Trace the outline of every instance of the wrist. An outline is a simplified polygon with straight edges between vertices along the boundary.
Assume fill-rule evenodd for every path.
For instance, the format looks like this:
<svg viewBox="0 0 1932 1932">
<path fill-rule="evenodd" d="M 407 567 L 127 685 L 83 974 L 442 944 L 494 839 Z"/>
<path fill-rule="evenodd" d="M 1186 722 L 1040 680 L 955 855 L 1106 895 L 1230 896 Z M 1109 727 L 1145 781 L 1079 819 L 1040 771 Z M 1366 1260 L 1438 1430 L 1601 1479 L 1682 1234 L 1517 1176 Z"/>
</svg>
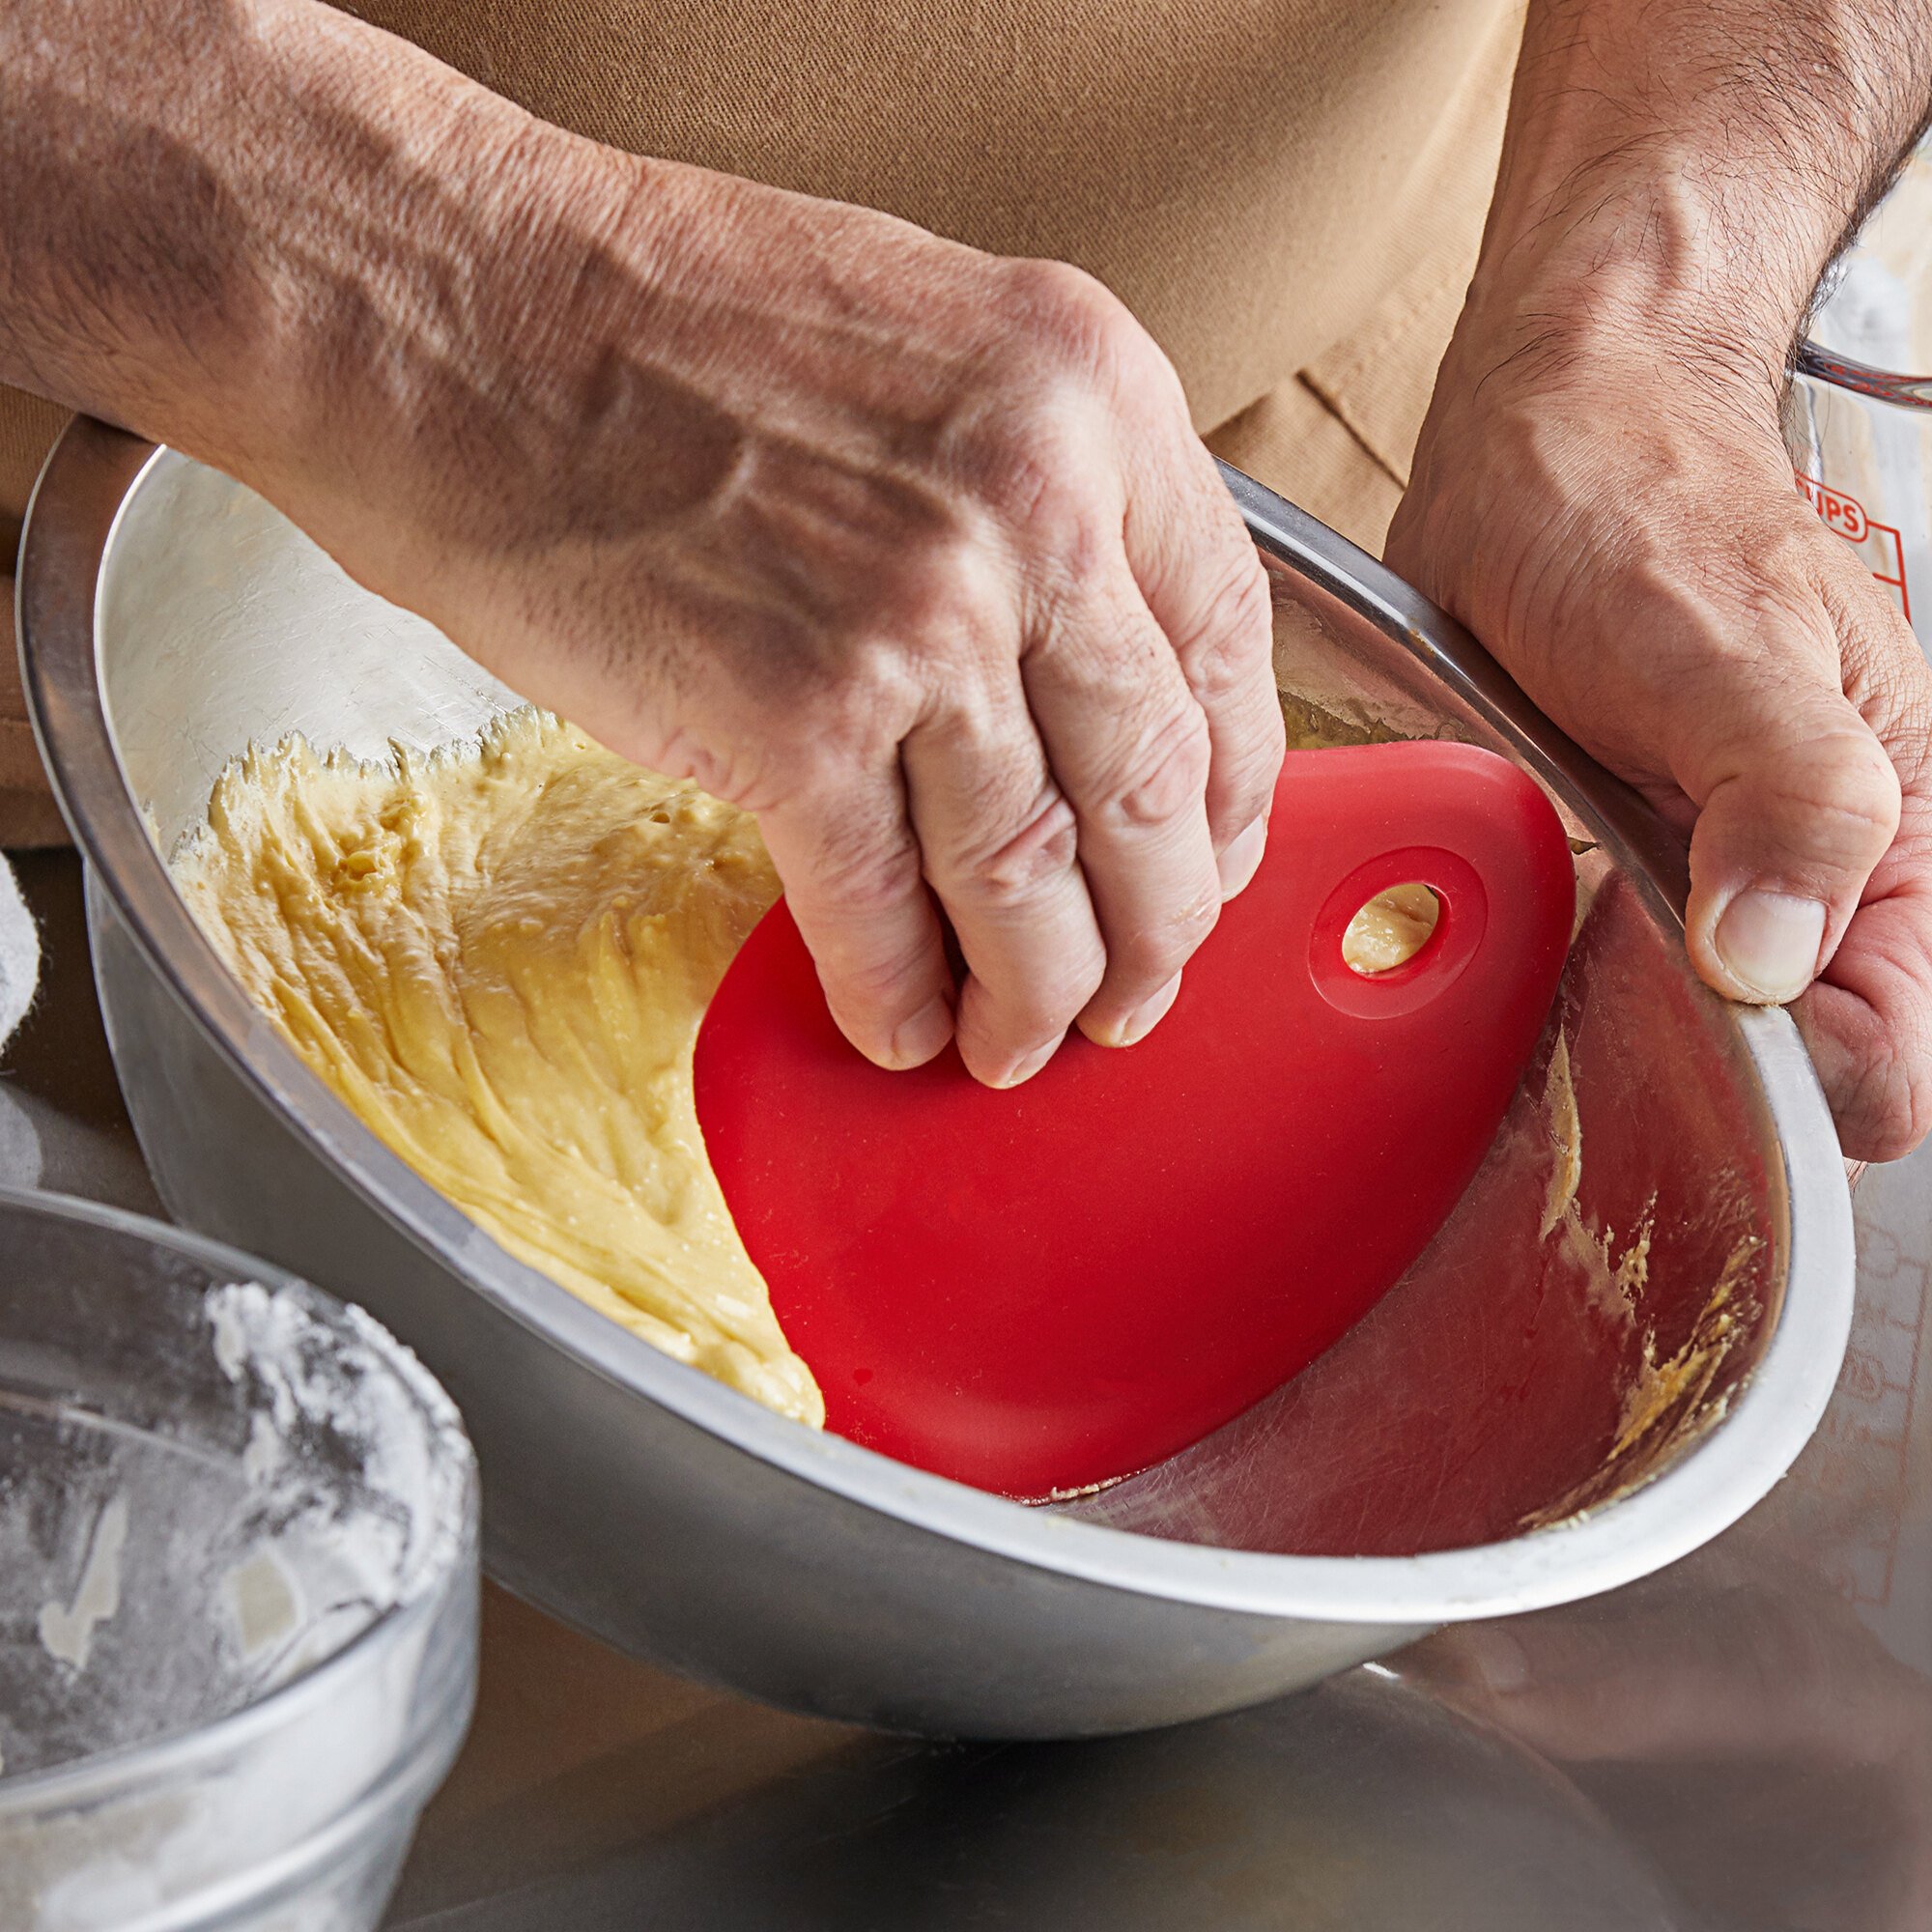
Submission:
<svg viewBox="0 0 1932 1932">
<path fill-rule="evenodd" d="M 1885 47 L 1874 45 L 1868 11 L 1848 0 L 1798 0 L 1768 14 L 1754 0 L 1533 0 L 1519 65 L 1498 182 L 1470 298 L 1471 330 L 1505 355 L 1550 371 L 1580 356 L 1650 360 L 1660 380 L 1686 374 L 1775 409 L 1790 349 L 1829 261 L 1912 135 L 1932 82 L 1932 8 L 1912 6 Z"/>
<path fill-rule="evenodd" d="M 1446 386 L 1493 391 L 1492 401 L 1517 390 L 1618 389 L 1620 403 L 1647 399 L 1658 408 L 1665 392 L 1703 397 L 1729 413 L 1776 427 L 1791 352 L 1808 299 L 1692 274 L 1623 247 L 1623 223 L 1587 215 L 1556 242 L 1539 241 L 1519 249 L 1486 250 L 1473 278 L 1442 375 Z"/>
<path fill-rule="evenodd" d="M 1687 375 L 1776 412 L 1793 341 L 1826 265 L 1836 218 L 1781 206 L 1765 185 L 1719 180 L 1681 136 L 1657 134 L 1616 140 L 1599 126 L 1565 126 L 1527 153 L 1507 156 L 1467 301 L 1472 332 L 1526 372 L 1587 363 L 1627 363 L 1649 369 L 1652 382 Z"/>
</svg>

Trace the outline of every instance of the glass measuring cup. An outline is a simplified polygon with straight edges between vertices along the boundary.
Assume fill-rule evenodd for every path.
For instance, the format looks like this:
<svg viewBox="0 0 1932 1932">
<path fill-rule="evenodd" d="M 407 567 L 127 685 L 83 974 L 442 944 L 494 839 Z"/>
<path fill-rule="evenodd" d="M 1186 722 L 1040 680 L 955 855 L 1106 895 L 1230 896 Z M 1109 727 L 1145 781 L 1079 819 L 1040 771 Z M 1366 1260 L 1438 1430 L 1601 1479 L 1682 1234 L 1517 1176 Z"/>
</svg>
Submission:
<svg viewBox="0 0 1932 1932">
<path fill-rule="evenodd" d="M 1890 194 L 1835 269 L 1807 338 L 1798 346 L 1784 425 L 1798 487 L 1830 528 L 1855 547 L 1932 653 L 1932 375 L 1908 372 L 1932 370 L 1932 142 L 1920 149 Z"/>
</svg>

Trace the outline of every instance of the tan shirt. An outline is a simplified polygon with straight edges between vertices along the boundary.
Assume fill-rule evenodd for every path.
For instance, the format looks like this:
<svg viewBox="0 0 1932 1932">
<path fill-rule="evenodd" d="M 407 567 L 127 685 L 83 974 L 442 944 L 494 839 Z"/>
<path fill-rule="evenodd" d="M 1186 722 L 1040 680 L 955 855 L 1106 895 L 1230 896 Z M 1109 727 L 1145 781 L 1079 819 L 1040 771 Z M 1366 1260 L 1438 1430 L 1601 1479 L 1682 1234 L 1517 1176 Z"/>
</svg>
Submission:
<svg viewBox="0 0 1932 1932">
<path fill-rule="evenodd" d="M 1098 275 L 1135 310 L 1179 364 L 1198 420 L 1219 451 L 1373 549 L 1397 502 L 1435 371 L 1470 271 L 1496 160 L 1522 0 L 1136 0 L 1102 10 L 1065 0 L 364 0 L 351 11 L 410 39 L 540 115 L 604 141 L 892 212 L 984 249 L 1068 259 Z M 18 513 L 61 418 L 52 407 L 0 390 L 0 529 Z M 30 781 L 32 753 L 0 672 L 0 843 L 10 837 L 5 792 Z"/>
</svg>

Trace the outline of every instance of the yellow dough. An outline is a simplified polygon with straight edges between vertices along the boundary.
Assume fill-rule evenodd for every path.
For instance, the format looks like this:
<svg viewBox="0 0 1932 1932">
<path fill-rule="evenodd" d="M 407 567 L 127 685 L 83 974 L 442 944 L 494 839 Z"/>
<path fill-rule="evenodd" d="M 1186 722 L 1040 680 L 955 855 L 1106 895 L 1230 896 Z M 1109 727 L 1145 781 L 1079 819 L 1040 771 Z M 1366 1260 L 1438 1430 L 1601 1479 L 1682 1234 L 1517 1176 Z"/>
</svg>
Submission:
<svg viewBox="0 0 1932 1932">
<path fill-rule="evenodd" d="M 307 1062 L 384 1142 L 513 1253 L 659 1348 L 792 1417 L 819 1425 L 824 1405 L 810 1372 L 786 1343 L 706 1160 L 696 1115 L 690 1059 L 701 1016 L 724 969 L 780 887 L 752 818 L 695 788 L 632 766 L 567 726 L 527 709 L 499 720 L 475 747 L 369 766 L 292 740 L 270 753 L 251 749 L 217 781 L 207 823 L 176 857 L 175 875 L 198 920 L 248 991 Z"/>
<path fill-rule="evenodd" d="M 1376 895 L 1357 911 L 1345 931 L 1342 949 L 1345 961 L 1355 972 L 1369 976 L 1392 970 L 1415 955 L 1434 932 L 1439 914 L 1439 902 L 1427 885 L 1413 882 L 1395 886 Z"/>
</svg>

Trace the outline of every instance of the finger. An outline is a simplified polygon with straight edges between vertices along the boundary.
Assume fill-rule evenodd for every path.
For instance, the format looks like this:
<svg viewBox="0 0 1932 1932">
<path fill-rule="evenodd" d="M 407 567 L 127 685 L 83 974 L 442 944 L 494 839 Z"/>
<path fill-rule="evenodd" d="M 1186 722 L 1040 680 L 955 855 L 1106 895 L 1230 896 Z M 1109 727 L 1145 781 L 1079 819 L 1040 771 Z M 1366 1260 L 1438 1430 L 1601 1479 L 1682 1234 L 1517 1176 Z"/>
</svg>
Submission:
<svg viewBox="0 0 1932 1932">
<path fill-rule="evenodd" d="M 1024 657 L 1025 689 L 1051 768 L 1078 818 L 1078 856 L 1105 951 L 1105 976 L 1078 1018 L 1083 1032 L 1104 1045 L 1127 1045 L 1145 1036 L 1174 1003 L 1181 970 L 1216 921 L 1223 895 L 1205 803 L 1211 755 L 1208 729 L 1165 637 L 1140 598 L 1122 557 L 1098 584 L 1077 592 L 1053 612 L 1045 635 Z"/>
<path fill-rule="evenodd" d="M 1679 695 L 1666 727 L 1671 772 L 1699 809 L 1691 842 L 1687 937 L 1691 958 L 1707 981 L 1729 997 L 1761 1004 L 1785 1003 L 1803 992 L 1832 955 L 1898 828 L 1901 806 L 1899 778 L 1879 737 L 1841 690 L 1836 673 L 1841 639 L 1767 638 L 1757 663 L 1741 668 L 1733 657 L 1705 657 L 1703 677 Z"/>
<path fill-rule="evenodd" d="M 760 814 L 759 827 L 784 887 L 792 915 L 815 962 L 833 1017 L 851 1043 L 879 1065 L 897 1070 L 924 1064 L 945 1048 L 953 1031 L 952 982 L 939 922 L 923 878 L 919 846 L 908 820 L 904 788 L 895 761 L 880 761 L 871 770 L 802 794 L 798 802 Z"/>
<path fill-rule="evenodd" d="M 1826 973 L 1798 1003 L 1793 1011 L 1832 1108 L 1844 1156 L 1852 1161 L 1890 1161 L 1913 1151 L 1932 1126 L 1932 988 L 1927 985 L 1927 967 L 1932 958 L 1932 900 L 1922 894 L 1899 894 L 1860 909 Z"/>
<path fill-rule="evenodd" d="M 960 1056 L 973 1076 L 995 1088 L 1015 1086 L 1039 1071 L 1100 982 L 1106 962 L 1101 938 L 1078 862 L 1076 815 L 1053 779 L 1027 705 L 1016 664 L 981 691 L 957 690 L 908 735 L 900 750 L 911 813 L 927 878 L 950 921 L 968 969 L 954 1011 Z"/>
<path fill-rule="evenodd" d="M 1887 1160 L 1907 1154 L 1932 1128 L 1932 670 L 1910 631 L 1886 609 L 1870 633 L 1853 623 L 1844 677 L 1848 694 L 1880 734 L 1901 778 L 1900 830 L 1871 877 L 1847 930 L 1820 980 L 1796 1007 L 1795 1014 L 1830 1100 L 1847 1156 L 1857 1160 Z"/>
<path fill-rule="evenodd" d="M 1803 707 L 1808 718 L 1782 717 L 1737 753 L 1736 768 L 1706 794 L 1692 838 L 1689 936 L 1692 958 L 1708 982 L 1731 998 L 1761 1004 L 1789 1002 L 1810 982 L 1846 929 L 1870 872 L 1885 852 L 1895 828 L 1898 806 L 1897 781 L 1876 738 L 1843 706 L 1827 699 Z"/>
<path fill-rule="evenodd" d="M 1227 897 L 1245 887 L 1261 862 L 1271 803 L 1285 750 L 1285 729 L 1273 669 L 1271 606 L 1264 567 L 1211 458 L 1191 429 L 1177 384 L 1164 435 L 1147 439 L 1134 465 L 1123 529 L 1129 564 L 1149 610 L 1168 639 L 1208 724 L 1211 755 L 1207 790 L 1208 821 Z"/>
<path fill-rule="evenodd" d="M 1890 1160 L 1910 1152 L 1932 1128 L 1932 756 L 1926 750 L 1925 715 L 1932 712 L 1931 678 L 1916 652 L 1905 671 L 1919 683 L 1921 701 L 1910 707 L 1904 727 L 1919 748 L 1916 767 L 1908 765 L 1900 833 L 1877 868 L 1831 963 L 1793 1010 L 1832 1106 L 1844 1152 L 1853 1160 Z"/>
</svg>

